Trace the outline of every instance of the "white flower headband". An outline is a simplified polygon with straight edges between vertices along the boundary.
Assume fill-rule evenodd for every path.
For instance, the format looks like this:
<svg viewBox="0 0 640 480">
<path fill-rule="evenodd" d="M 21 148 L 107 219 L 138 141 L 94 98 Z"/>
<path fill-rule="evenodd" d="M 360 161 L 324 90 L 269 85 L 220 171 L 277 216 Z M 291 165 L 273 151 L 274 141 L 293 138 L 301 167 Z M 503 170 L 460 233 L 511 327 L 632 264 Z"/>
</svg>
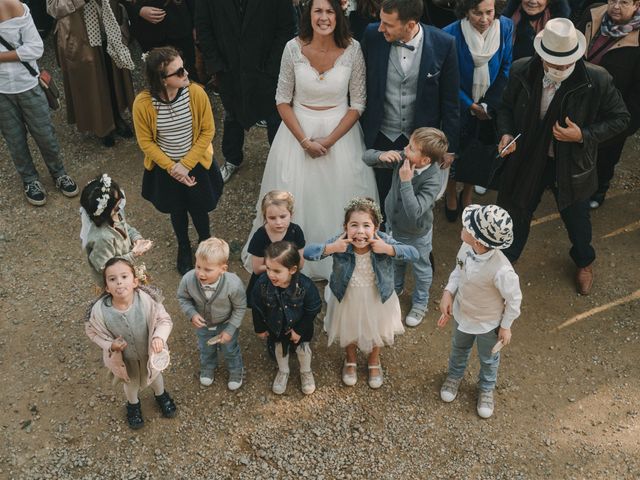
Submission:
<svg viewBox="0 0 640 480">
<path fill-rule="evenodd" d="M 110 196 L 111 179 L 106 173 L 101 176 L 100 181 L 102 184 L 101 191 L 104 193 L 97 199 L 97 207 L 93 215 L 96 216 L 100 216 L 104 211 L 107 206 Z"/>
<path fill-rule="evenodd" d="M 148 56 L 149 52 L 143 52 L 141 56 L 141 60 L 146 63 L 146 60 Z"/>
</svg>

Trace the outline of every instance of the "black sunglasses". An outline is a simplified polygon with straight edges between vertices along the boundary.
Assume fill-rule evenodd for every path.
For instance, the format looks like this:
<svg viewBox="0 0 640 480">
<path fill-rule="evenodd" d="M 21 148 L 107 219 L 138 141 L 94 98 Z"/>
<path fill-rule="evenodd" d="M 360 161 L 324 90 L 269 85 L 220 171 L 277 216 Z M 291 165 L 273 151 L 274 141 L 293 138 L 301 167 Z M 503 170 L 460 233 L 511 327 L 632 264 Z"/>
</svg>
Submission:
<svg viewBox="0 0 640 480">
<path fill-rule="evenodd" d="M 180 67 L 174 72 L 170 74 L 163 75 L 163 78 L 168 78 L 172 76 L 176 76 L 180 78 L 184 77 L 187 73 L 186 69 L 184 67 Z"/>
</svg>

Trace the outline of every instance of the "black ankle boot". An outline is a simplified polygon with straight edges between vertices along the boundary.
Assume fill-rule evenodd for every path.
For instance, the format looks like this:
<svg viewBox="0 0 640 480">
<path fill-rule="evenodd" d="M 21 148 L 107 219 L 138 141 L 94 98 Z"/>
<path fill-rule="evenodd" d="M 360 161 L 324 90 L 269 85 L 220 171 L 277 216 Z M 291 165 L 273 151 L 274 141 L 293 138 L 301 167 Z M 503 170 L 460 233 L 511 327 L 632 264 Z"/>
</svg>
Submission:
<svg viewBox="0 0 640 480">
<path fill-rule="evenodd" d="M 190 245 L 178 245 L 177 264 L 177 269 L 180 274 L 184 275 L 193 268 L 192 253 Z"/>
<path fill-rule="evenodd" d="M 154 397 L 161 410 L 164 417 L 168 418 L 172 418 L 176 416 L 176 406 L 173 400 L 170 396 L 166 390 L 160 395 Z"/>
<path fill-rule="evenodd" d="M 132 404 L 128 402 L 126 406 L 127 412 L 127 420 L 128 424 L 131 429 L 137 429 L 141 428 L 144 424 L 144 422 L 141 411 L 141 404 L 139 400 L 137 404 Z"/>
<path fill-rule="evenodd" d="M 115 140 L 113 132 L 112 132 L 105 136 L 106 137 L 101 137 L 101 141 L 103 145 L 104 146 L 108 148 L 114 147 L 115 145 Z"/>
</svg>

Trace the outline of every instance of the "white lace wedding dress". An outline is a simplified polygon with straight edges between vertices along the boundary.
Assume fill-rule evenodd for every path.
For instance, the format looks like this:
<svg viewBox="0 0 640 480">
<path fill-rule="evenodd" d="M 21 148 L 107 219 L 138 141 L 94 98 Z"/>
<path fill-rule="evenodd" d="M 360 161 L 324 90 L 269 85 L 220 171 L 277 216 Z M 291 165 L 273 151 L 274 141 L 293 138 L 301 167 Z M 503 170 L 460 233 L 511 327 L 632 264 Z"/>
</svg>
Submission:
<svg viewBox="0 0 640 480">
<path fill-rule="evenodd" d="M 326 155 L 315 159 L 308 155 L 283 122 L 280 126 L 270 150 L 264 172 L 251 235 L 263 224 L 260 203 L 264 195 L 271 190 L 285 190 L 293 193 L 295 201 L 293 221 L 301 226 L 307 243 L 323 242 L 343 230 L 344 208 L 349 200 L 356 196 L 367 196 L 378 200 L 376 185 L 373 170 L 362 162 L 364 147 L 362 130 L 358 122 L 339 140 L 331 147 Z M 276 104 L 290 103 L 306 137 L 317 138 L 327 136 L 332 132 L 349 109 L 357 110 L 360 114 L 364 111 L 366 99 L 365 66 L 359 43 L 355 39 L 336 61 L 332 68 L 322 73 L 317 72 L 302 53 L 300 40 L 295 38 L 288 42 L 283 53 L 276 97 Z M 303 272 L 314 279 L 328 279 L 331 272 L 331 257 L 318 262 L 305 262 Z M 251 270 L 251 259 L 246 257 L 246 244 L 243 253 L 246 267 Z M 333 107 L 325 110 L 315 110 L 306 107 Z"/>
</svg>

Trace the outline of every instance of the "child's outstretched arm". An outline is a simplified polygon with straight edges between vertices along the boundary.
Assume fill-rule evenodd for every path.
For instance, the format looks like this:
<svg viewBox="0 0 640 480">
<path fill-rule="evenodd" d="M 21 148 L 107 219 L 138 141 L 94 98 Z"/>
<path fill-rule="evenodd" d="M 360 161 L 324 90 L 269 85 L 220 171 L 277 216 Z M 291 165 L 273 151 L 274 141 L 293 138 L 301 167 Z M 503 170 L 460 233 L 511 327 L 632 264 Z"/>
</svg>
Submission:
<svg viewBox="0 0 640 480">
<path fill-rule="evenodd" d="M 387 151 L 382 151 L 373 149 L 369 149 L 364 152 L 362 159 L 364 163 L 372 167 L 393 169 L 398 163 L 402 161 L 402 155 L 400 151 L 393 150 Z"/>
<path fill-rule="evenodd" d="M 399 242 L 386 233 L 377 231 L 376 234 L 377 238 L 393 248 L 393 254 L 387 254 L 399 260 L 410 261 L 417 261 L 419 258 L 419 253 L 415 247 Z M 373 250 L 373 243 L 372 248 Z"/>
<path fill-rule="evenodd" d="M 437 325 L 440 327 L 444 327 L 451 317 L 452 313 L 453 300 L 458 288 L 461 270 L 460 264 L 458 261 L 455 268 L 451 273 L 440 302 L 440 306 L 441 316 L 438 321 Z"/>
<path fill-rule="evenodd" d="M 505 307 L 501 321 L 498 336 L 505 346 L 511 341 L 511 327 L 513 322 L 520 314 L 520 309 L 522 298 L 519 282 L 519 278 L 512 267 L 504 267 L 497 272 L 494 280 L 494 284 L 499 291 L 505 302 Z"/>
<path fill-rule="evenodd" d="M 348 246 L 353 241 L 347 237 L 347 233 L 345 232 L 333 238 L 324 243 L 316 243 L 308 244 L 304 249 L 304 257 L 306 260 L 315 261 L 320 260 L 335 253 L 342 253 L 346 252 Z"/>
</svg>

